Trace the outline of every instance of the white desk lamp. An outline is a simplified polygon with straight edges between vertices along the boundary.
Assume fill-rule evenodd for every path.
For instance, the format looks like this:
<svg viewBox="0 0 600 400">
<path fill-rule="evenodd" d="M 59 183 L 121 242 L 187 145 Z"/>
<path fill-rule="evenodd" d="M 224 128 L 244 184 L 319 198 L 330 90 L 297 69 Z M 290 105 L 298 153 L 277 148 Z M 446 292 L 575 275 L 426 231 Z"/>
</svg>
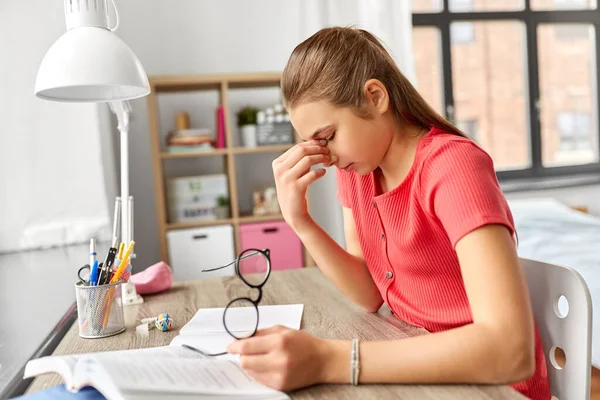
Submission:
<svg viewBox="0 0 600 400">
<path fill-rule="evenodd" d="M 114 0 L 63 0 L 67 30 L 49 49 L 41 62 L 35 84 L 35 95 L 46 100 L 65 102 L 108 102 L 111 109 L 117 116 L 121 140 L 120 146 L 121 162 L 121 237 L 123 242 L 127 243 L 133 239 L 133 199 L 129 194 L 128 151 L 128 135 L 130 106 L 127 100 L 143 97 L 150 93 L 150 86 L 144 69 L 136 55 L 113 31 L 117 29 L 119 24 L 119 16 Z M 108 1 L 112 4 L 115 13 L 116 21 L 114 28 L 109 28 Z"/>
</svg>

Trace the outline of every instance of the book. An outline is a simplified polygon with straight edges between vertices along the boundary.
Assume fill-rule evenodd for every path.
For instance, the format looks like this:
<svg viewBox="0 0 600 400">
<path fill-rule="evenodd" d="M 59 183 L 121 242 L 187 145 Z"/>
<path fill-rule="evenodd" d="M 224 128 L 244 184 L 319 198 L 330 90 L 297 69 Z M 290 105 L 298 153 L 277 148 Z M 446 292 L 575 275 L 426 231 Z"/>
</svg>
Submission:
<svg viewBox="0 0 600 400">
<path fill-rule="evenodd" d="M 82 398 L 99 393 L 107 399 L 126 400 L 176 398 L 182 400 L 193 399 L 209 399 L 252 400 L 256 399 L 275 400 L 290 399 L 286 394 L 256 382 L 243 371 L 239 363 L 239 356 L 227 354 L 216 357 L 207 357 L 181 346 L 185 344 L 217 353 L 225 350 L 228 344 L 234 340 L 225 330 L 222 323 L 223 308 L 198 309 L 192 319 L 180 329 L 180 334 L 173 339 L 168 346 L 140 349 L 60 356 L 48 356 L 28 361 L 23 378 L 28 378 L 48 373 L 58 373 L 65 382 L 64 389 L 70 393 L 81 392 Z M 302 304 L 271 306 L 259 306 L 261 328 L 278 324 L 299 330 L 303 309 Z M 236 316 L 236 331 L 252 330 L 254 322 L 244 312 L 255 313 L 253 308 L 240 307 Z M 94 391 L 82 390 L 93 387 Z M 60 391 L 60 387 L 53 390 Z"/>
<path fill-rule="evenodd" d="M 143 398 L 174 396 L 178 398 L 253 399 L 288 399 L 287 395 L 256 382 L 246 375 L 237 362 L 225 359 L 207 358 L 197 353 L 180 346 L 171 345 L 155 348 L 94 353 L 79 355 L 57 356 L 49 356 L 29 361 L 25 367 L 24 379 L 47 373 L 58 373 L 64 380 L 66 390 L 73 394 L 86 387 L 93 387 L 107 399 L 124 400 Z"/>
<path fill-rule="evenodd" d="M 210 143 L 205 143 L 200 145 L 184 145 L 178 146 L 180 145 L 167 146 L 165 150 L 169 153 L 173 153 L 196 152 L 209 152 L 215 149 Z"/>
<path fill-rule="evenodd" d="M 220 105 L 217 109 L 217 131 L 216 148 L 222 149 L 226 147 L 225 132 L 225 124 L 224 107 Z"/>
</svg>

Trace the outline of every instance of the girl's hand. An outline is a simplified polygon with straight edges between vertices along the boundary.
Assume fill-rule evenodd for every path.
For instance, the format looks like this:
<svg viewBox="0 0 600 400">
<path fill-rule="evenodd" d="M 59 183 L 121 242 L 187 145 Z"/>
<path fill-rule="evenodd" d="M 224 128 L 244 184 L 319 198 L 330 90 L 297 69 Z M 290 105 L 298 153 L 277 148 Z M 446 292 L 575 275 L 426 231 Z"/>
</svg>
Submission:
<svg viewBox="0 0 600 400">
<path fill-rule="evenodd" d="M 324 381 L 324 367 L 327 356 L 327 342 L 312 336 L 305 332 L 294 330 L 281 326 L 274 326 L 257 332 L 252 338 L 237 340 L 228 346 L 227 351 L 232 354 L 240 354 L 241 366 L 248 375 L 260 383 L 281 391 L 287 391 L 320 383 Z"/>
<path fill-rule="evenodd" d="M 301 225 L 311 221 L 306 200 L 306 192 L 309 185 L 324 175 L 326 171 L 322 168 L 311 170 L 312 166 L 322 163 L 328 165 L 332 162 L 329 151 L 324 140 L 312 140 L 295 146 L 273 161 L 272 165 L 275 179 L 278 200 L 282 214 L 287 223 L 294 229 Z"/>
</svg>

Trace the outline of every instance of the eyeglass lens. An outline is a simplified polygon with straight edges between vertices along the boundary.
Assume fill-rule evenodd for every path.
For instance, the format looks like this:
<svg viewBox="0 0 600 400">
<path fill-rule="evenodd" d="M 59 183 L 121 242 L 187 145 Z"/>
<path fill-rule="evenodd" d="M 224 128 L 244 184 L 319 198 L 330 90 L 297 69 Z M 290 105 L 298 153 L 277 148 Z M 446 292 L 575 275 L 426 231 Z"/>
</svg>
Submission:
<svg viewBox="0 0 600 400">
<path fill-rule="evenodd" d="M 267 278 L 269 265 L 267 257 L 263 253 L 252 250 L 246 250 L 240 255 L 238 263 L 239 272 L 243 280 L 250 285 L 255 287 L 260 286 L 264 283 Z"/>
<path fill-rule="evenodd" d="M 258 326 L 258 309 L 248 298 L 241 298 L 233 301 L 226 309 L 224 315 L 224 323 L 227 330 L 231 335 L 238 339 L 246 338 L 254 335 Z"/>
</svg>

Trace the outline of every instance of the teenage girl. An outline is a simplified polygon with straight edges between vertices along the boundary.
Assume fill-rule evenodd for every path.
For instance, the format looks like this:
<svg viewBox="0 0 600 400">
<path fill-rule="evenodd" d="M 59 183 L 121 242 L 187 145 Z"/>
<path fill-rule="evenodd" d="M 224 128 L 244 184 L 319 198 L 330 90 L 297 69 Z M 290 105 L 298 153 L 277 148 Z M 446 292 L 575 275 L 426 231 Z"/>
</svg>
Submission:
<svg viewBox="0 0 600 400">
<path fill-rule="evenodd" d="M 320 30 L 295 48 L 282 75 L 282 94 L 295 129 L 304 140 L 272 162 L 278 197 L 284 218 L 300 238 L 321 270 L 347 297 L 368 312 L 375 312 L 385 303 L 399 319 L 428 330 L 432 334 L 389 341 L 359 342 L 358 383 L 458 383 L 509 384 L 527 397 L 538 400 L 551 399 L 542 344 L 535 327 L 526 282 L 516 253 L 512 215 L 497 181 L 492 160 L 483 149 L 431 109 L 401 72 L 380 42 L 365 30 L 337 27 Z M 233 342 L 227 351 L 241 355 L 241 365 L 255 380 L 283 391 L 320 383 L 349 383 L 352 341 L 319 339 L 304 332 L 277 327 L 259 331 L 255 337 Z M 307 187 L 326 173 L 318 164 L 337 166 L 338 198 L 343 208 L 346 249 L 341 247 L 312 220 L 305 201 Z"/>
</svg>

